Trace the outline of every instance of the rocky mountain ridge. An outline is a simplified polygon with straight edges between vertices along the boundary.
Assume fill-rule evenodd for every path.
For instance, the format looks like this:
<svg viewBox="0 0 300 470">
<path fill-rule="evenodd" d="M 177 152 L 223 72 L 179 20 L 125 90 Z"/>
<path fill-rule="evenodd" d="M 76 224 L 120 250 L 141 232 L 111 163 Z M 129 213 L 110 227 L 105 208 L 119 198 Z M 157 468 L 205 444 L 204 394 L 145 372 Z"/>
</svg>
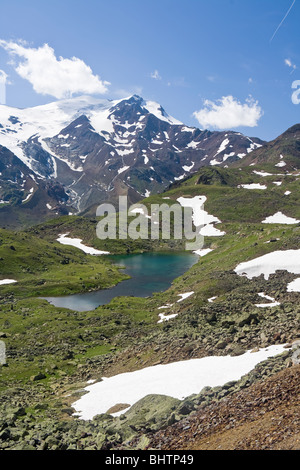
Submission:
<svg viewBox="0 0 300 470">
<path fill-rule="evenodd" d="M 35 210 L 41 219 L 61 214 L 79 213 L 105 201 L 115 201 L 119 195 L 127 195 L 130 202 L 134 203 L 148 195 L 161 192 L 172 183 L 182 180 L 203 166 L 216 165 L 226 166 L 245 157 L 250 153 L 264 144 L 260 139 L 247 137 L 238 132 L 212 132 L 187 126 L 167 114 L 161 105 L 135 95 L 126 99 L 113 101 L 107 100 L 96 100 L 90 97 L 80 97 L 22 110 L 0 105 L 0 156 L 3 170 L 0 176 L 0 190 L 1 210 L 6 205 L 18 206 L 18 210 L 27 208 L 38 187 L 43 189 L 43 196 L 41 202 Z M 52 198 L 43 188 L 48 184 L 59 185 L 65 197 Z M 25 175 L 23 180 L 6 177 L 8 165 L 16 173 Z M 9 164 L 5 162 L 6 148 L 16 156 Z M 6 208 L 6 215 L 12 210 Z M 30 184 L 28 178 L 35 182 Z"/>
</svg>

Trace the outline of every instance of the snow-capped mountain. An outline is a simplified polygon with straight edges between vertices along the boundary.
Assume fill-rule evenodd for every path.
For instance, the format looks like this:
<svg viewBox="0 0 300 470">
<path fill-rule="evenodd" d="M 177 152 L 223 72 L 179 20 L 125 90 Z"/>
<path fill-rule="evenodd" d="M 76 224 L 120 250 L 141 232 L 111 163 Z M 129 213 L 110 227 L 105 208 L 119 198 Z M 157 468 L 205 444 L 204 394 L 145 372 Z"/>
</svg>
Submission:
<svg viewBox="0 0 300 470">
<path fill-rule="evenodd" d="M 43 199 L 45 212 L 57 211 L 57 207 L 64 208 L 64 212 L 79 213 L 94 205 L 107 201 L 114 201 L 119 194 L 127 194 L 130 202 L 135 202 L 152 193 L 160 192 L 174 182 L 182 179 L 203 166 L 212 165 L 225 166 L 240 159 L 264 143 L 258 139 L 250 138 L 236 132 L 212 132 L 187 126 L 168 115 L 159 104 L 151 101 L 145 101 L 140 97 L 135 95 L 123 100 L 101 100 L 85 96 L 54 102 L 46 105 L 23 109 L 0 106 L 0 136 L 2 171 L 0 177 L 0 202 L 11 203 L 13 196 L 15 204 L 23 206 L 29 202 L 39 187 L 59 185 L 59 198 L 54 205 L 53 194 L 47 202 L 47 190 Z M 23 174 L 24 178 L 8 178 L 6 169 L 13 166 L 19 175 Z M 8 164 L 3 155 L 7 148 L 14 156 Z M 29 184 L 28 179 L 34 181 L 35 185 Z"/>
</svg>

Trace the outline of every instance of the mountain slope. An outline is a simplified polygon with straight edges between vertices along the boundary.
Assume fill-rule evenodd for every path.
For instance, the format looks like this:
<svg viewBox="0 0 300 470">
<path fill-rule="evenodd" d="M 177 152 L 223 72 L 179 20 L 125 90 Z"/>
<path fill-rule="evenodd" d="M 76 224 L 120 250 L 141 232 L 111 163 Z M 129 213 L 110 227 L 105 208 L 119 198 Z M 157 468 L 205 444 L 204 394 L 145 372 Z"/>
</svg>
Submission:
<svg viewBox="0 0 300 470">
<path fill-rule="evenodd" d="M 135 202 L 148 195 L 161 192 L 172 183 L 183 179 L 203 166 L 212 165 L 224 166 L 241 159 L 264 143 L 258 139 L 250 138 L 236 132 L 212 132 L 186 126 L 168 115 L 158 103 L 144 100 L 140 97 L 135 95 L 127 99 L 116 101 L 98 100 L 88 97 L 82 97 L 54 102 L 47 105 L 21 110 L 0 105 L 0 144 L 8 149 L 28 168 L 38 181 L 55 181 L 62 185 L 68 197 L 67 201 L 68 211 L 72 213 L 78 213 L 104 201 L 115 201 L 120 194 L 128 196 L 129 202 Z M 52 201 L 48 201 L 48 205 L 52 207 Z M 5 178 L 0 175 L 0 182 Z"/>
<path fill-rule="evenodd" d="M 272 141 L 264 145 L 263 147 L 256 150 L 238 163 L 238 166 L 245 166 L 261 164 L 267 165 L 274 170 L 281 170 L 285 172 L 292 171 L 300 168 L 300 124 L 296 124 Z M 233 166 L 237 166 L 237 163 L 233 163 Z"/>
</svg>

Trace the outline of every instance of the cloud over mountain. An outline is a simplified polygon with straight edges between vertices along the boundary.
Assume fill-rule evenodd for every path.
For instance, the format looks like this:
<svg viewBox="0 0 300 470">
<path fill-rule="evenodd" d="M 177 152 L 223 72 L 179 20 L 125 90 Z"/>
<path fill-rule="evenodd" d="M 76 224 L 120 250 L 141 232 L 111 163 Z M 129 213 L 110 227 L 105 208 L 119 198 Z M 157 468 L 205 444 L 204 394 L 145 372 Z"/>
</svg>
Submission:
<svg viewBox="0 0 300 470">
<path fill-rule="evenodd" d="M 263 112 L 257 101 L 250 97 L 245 101 L 247 102 L 243 104 L 232 96 L 225 96 L 215 102 L 208 100 L 204 100 L 204 107 L 200 110 L 193 113 L 194 117 L 198 120 L 199 124 L 204 128 L 212 128 L 219 129 L 236 128 L 242 126 L 249 127 L 253 127 L 257 126 L 259 120 L 262 116 Z"/>
<path fill-rule="evenodd" d="M 23 43 L 10 41 L 0 40 L 0 46 L 6 50 L 13 59 L 13 65 L 17 73 L 24 79 L 28 80 L 31 84 L 35 92 L 44 95 L 51 95 L 58 99 L 67 98 L 79 93 L 86 94 L 105 94 L 108 90 L 109 82 L 101 80 L 98 75 L 94 75 L 90 67 L 82 60 L 76 57 L 73 57 L 69 59 L 61 57 L 57 58 L 54 49 L 47 44 L 37 48 L 32 48 Z"/>
</svg>

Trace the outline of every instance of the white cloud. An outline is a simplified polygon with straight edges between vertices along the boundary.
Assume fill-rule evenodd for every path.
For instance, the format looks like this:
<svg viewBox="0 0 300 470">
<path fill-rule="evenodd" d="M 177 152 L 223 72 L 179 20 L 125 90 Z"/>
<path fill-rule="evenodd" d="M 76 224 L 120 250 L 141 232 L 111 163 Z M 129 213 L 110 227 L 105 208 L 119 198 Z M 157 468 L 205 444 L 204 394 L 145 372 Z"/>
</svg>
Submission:
<svg viewBox="0 0 300 470">
<path fill-rule="evenodd" d="M 262 116 L 263 112 L 257 101 L 250 97 L 247 99 L 245 104 L 240 103 L 239 101 L 232 96 L 225 96 L 215 102 L 207 100 L 204 101 L 204 108 L 193 113 L 193 115 L 198 121 L 201 126 L 205 128 L 211 128 L 223 129 L 234 128 L 242 126 L 249 127 L 253 127 L 257 126 L 259 120 Z"/>
<path fill-rule="evenodd" d="M 66 59 L 62 57 L 56 58 L 54 50 L 47 43 L 38 48 L 31 48 L 22 42 L 18 42 L 0 40 L 0 46 L 4 48 L 15 61 L 13 64 L 16 72 L 23 78 L 29 81 L 32 85 L 35 92 L 44 95 L 51 95 L 59 99 L 66 98 L 78 93 L 87 94 L 103 94 L 107 92 L 107 87 L 110 83 L 106 81 L 102 81 L 98 75 L 94 75 L 90 67 L 83 61 L 75 56 L 70 59 Z"/>
<path fill-rule="evenodd" d="M 155 79 L 156 80 L 161 80 L 162 78 L 159 73 L 158 70 L 155 70 L 155 71 L 151 73 L 151 78 Z"/>
<path fill-rule="evenodd" d="M 290 68 L 292 68 L 292 72 L 290 73 L 293 73 L 296 68 L 297 68 L 295 64 L 294 65 L 290 59 L 285 59 L 285 61 L 284 61 L 286 65 Z"/>
</svg>

